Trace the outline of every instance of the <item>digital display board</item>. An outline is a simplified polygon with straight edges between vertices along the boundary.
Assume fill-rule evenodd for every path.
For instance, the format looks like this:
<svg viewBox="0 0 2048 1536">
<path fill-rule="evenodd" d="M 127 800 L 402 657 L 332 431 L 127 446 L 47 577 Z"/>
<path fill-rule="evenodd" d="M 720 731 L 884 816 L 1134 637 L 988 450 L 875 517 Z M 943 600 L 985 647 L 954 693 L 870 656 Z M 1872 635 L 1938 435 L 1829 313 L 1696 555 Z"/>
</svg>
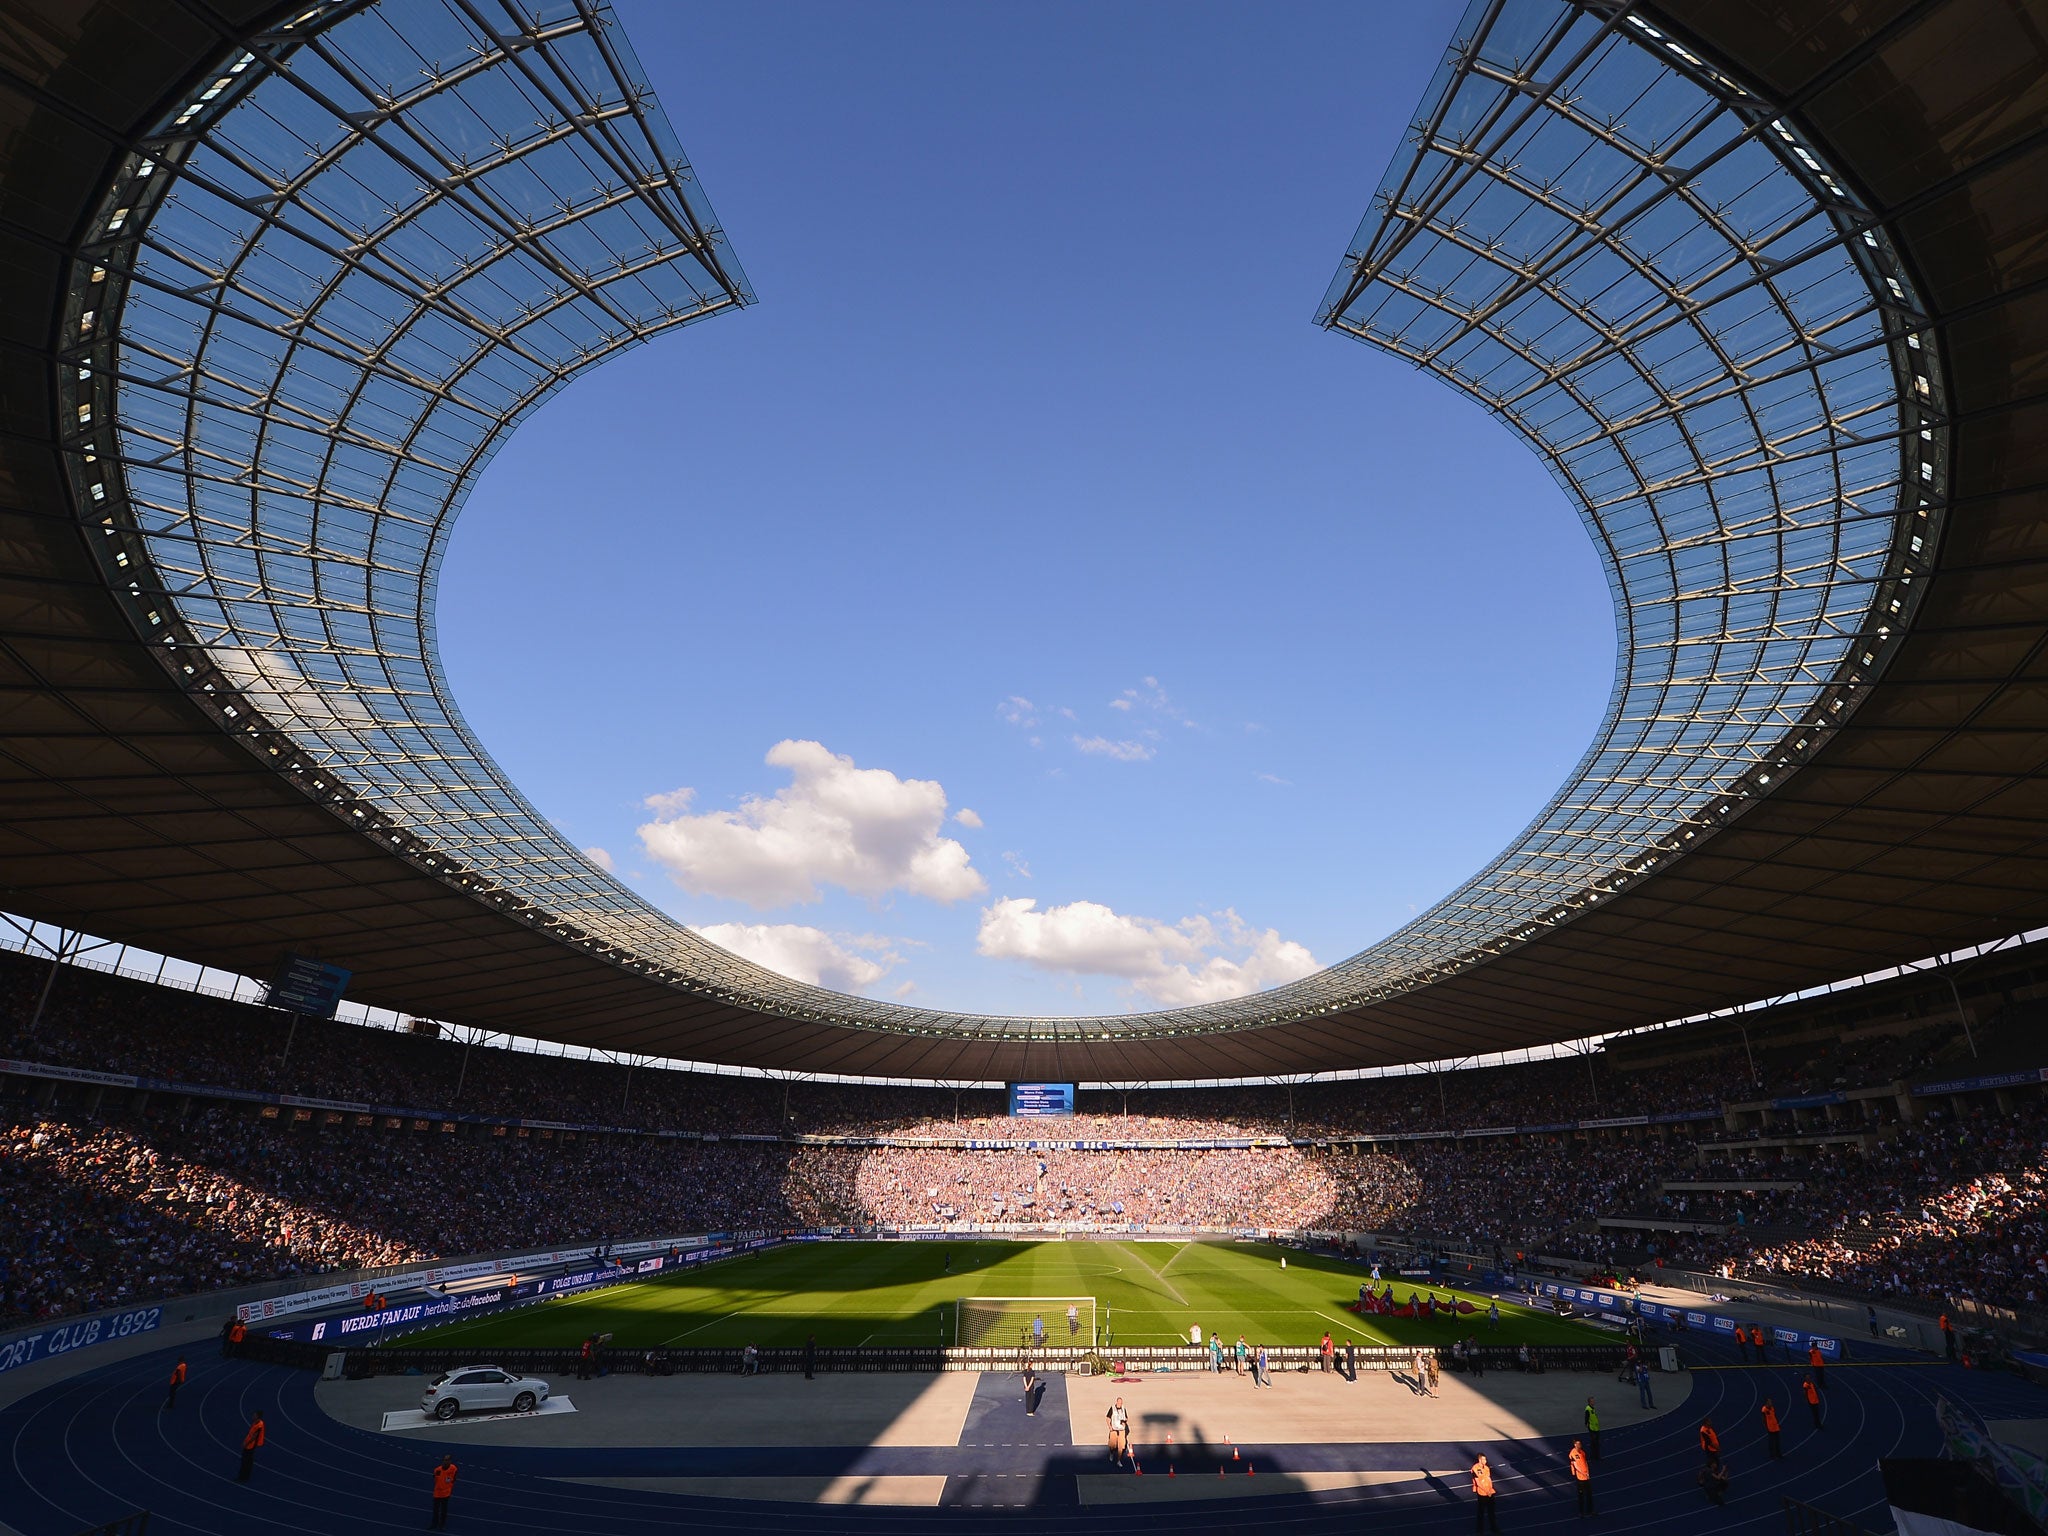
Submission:
<svg viewBox="0 0 2048 1536">
<path fill-rule="evenodd" d="M 267 1001 L 270 1006 L 320 1018 L 332 1018 L 353 972 L 303 956 L 287 956 L 282 975 L 270 986 Z"/>
<path fill-rule="evenodd" d="M 1070 1116 L 1074 1113 L 1075 1083 L 1012 1083 L 1009 1088 L 1009 1114 L 1014 1117 L 1051 1117 Z"/>
</svg>

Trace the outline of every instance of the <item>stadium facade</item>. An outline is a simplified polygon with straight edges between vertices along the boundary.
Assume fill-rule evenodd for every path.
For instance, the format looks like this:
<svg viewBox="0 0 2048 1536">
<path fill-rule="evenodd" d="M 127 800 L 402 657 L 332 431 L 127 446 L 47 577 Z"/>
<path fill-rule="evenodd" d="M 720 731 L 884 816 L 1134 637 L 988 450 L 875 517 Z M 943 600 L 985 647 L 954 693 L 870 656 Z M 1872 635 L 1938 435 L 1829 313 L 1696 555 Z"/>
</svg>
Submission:
<svg viewBox="0 0 2048 1536">
<path fill-rule="evenodd" d="M 1539 1044 L 1727 1005 L 2019 932 L 2048 919 L 2048 517 L 2043 517 L 2043 184 L 2048 178 L 2041 43 L 2000 0 L 1876 5 L 1481 1 L 1469 10 L 1318 316 L 1476 397 L 1543 456 L 1579 507 L 1609 572 L 1620 642 L 1616 685 L 1594 744 L 1539 818 L 1480 874 L 1392 937 L 1303 982 L 1227 1004 L 1104 1018 L 996 1018 L 913 1009 L 803 987 L 716 949 L 593 868 L 521 796 L 464 725 L 434 658 L 433 579 L 453 516 L 504 434 L 561 384 L 622 348 L 752 301 L 745 279 L 609 10 L 588 0 L 97 4 L 25 20 L 0 78 L 5 431 L 0 438 L 0 907 L 252 975 L 299 951 L 350 968 L 363 1001 L 575 1044 L 738 1065 L 939 1078 L 1182 1079 L 1352 1068 Z"/>
</svg>

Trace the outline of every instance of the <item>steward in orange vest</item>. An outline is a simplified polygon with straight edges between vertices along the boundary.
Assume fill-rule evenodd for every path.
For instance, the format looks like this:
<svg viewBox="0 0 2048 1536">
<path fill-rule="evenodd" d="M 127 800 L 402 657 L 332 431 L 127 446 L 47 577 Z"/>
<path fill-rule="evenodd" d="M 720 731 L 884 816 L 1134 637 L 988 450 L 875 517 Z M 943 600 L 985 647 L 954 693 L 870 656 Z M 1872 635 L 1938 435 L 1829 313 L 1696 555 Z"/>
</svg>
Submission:
<svg viewBox="0 0 2048 1536">
<path fill-rule="evenodd" d="M 1772 1459 L 1782 1459 L 1779 1421 L 1772 1401 L 1766 1397 L 1760 1409 L 1768 1441 L 1769 1453 Z"/>
<path fill-rule="evenodd" d="M 1498 1533 L 1500 1529 L 1495 1512 L 1495 1488 L 1492 1473 L 1486 1456 L 1481 1454 L 1471 1468 L 1472 1488 L 1475 1500 L 1475 1532 L 1486 1530 Z"/>
<path fill-rule="evenodd" d="M 174 1407 L 178 1391 L 187 1379 L 188 1374 L 186 1361 L 181 1357 L 177 1361 L 169 1377 L 167 1396 L 163 1406 L 164 1411 Z"/>
<path fill-rule="evenodd" d="M 1821 1429 L 1823 1422 L 1819 1392 L 1814 1381 L 1810 1378 L 1802 1381 L 1802 1387 L 1805 1398 L 1808 1403 L 1815 1429 Z"/>
<path fill-rule="evenodd" d="M 242 1444 L 241 1461 L 237 1481 L 246 1482 L 251 1478 L 257 1450 L 266 1445 L 266 1424 L 259 1412 L 252 1419 Z"/>
<path fill-rule="evenodd" d="M 1578 1504 L 1578 1514 L 1583 1517 L 1593 1515 L 1595 1511 L 1590 1484 L 1590 1466 L 1582 1442 L 1575 1440 L 1568 1455 L 1568 1463 L 1575 1486 Z"/>
<path fill-rule="evenodd" d="M 1710 1421 L 1703 1420 L 1699 1432 L 1700 1446 L 1706 1458 L 1711 1461 L 1718 1457 L 1720 1450 L 1720 1440 Z"/>
<path fill-rule="evenodd" d="M 431 1529 L 446 1528 L 449 1506 L 459 1469 L 452 1457 L 444 1456 L 443 1460 L 433 1468 Z"/>
</svg>

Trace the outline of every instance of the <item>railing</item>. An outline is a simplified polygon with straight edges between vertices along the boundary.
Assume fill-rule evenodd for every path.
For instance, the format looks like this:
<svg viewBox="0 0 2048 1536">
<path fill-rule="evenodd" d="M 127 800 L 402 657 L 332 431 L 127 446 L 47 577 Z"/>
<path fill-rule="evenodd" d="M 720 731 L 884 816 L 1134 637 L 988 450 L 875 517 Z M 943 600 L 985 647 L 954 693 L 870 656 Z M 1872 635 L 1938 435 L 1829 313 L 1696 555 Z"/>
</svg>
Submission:
<svg viewBox="0 0 2048 1536">
<path fill-rule="evenodd" d="M 470 1346 L 463 1348 L 347 1350 L 343 1370 L 350 1380 L 420 1371 L 428 1376 L 485 1360 L 509 1372 L 555 1376 L 576 1374 L 582 1359 L 576 1348 L 480 1350 Z M 614 1374 L 664 1375 L 681 1374 L 739 1374 L 746 1365 L 743 1347 L 639 1350 L 609 1346 L 593 1355 L 593 1368 Z M 819 1347 L 810 1357 L 811 1368 L 819 1372 L 938 1372 L 947 1368 L 946 1351 L 936 1346 L 894 1346 L 869 1348 Z M 755 1366 L 761 1374 L 784 1374 L 805 1371 L 807 1351 L 800 1347 L 759 1349 Z M 275 1362 L 319 1367 L 331 1351 L 316 1345 L 292 1345 L 293 1349 L 308 1351 L 317 1357 Z M 1004 1356 L 1003 1370 L 1016 1360 L 1017 1350 L 990 1352 Z"/>
<path fill-rule="evenodd" d="M 812 1370 L 823 1373 L 935 1372 L 950 1370 L 1017 1371 L 1027 1362 L 1040 1372 L 1112 1371 L 1117 1373 L 1198 1372 L 1208 1369 L 1212 1358 L 1206 1346 L 1082 1347 L 995 1346 L 779 1347 L 758 1349 L 754 1368 L 764 1375 Z M 428 1349 L 378 1348 L 342 1350 L 344 1374 L 352 1379 L 420 1372 L 429 1375 L 486 1360 L 505 1370 L 550 1376 L 575 1375 L 582 1362 L 579 1348 L 523 1348 L 486 1350 L 465 1346 Z M 1446 1348 L 1430 1350 L 1451 1371 L 1615 1371 L 1626 1355 L 1622 1347 L 1601 1345 L 1531 1346 L 1525 1362 L 1517 1346 L 1477 1346 L 1461 1358 Z M 593 1356 L 594 1367 L 616 1375 L 738 1374 L 747 1366 L 745 1350 L 739 1346 L 638 1349 L 612 1345 Z M 321 1369 L 336 1351 L 325 1345 L 250 1336 L 231 1352 L 240 1358 L 303 1369 Z M 1399 1346 L 1335 1347 L 1334 1368 L 1398 1372 L 1411 1369 L 1418 1350 Z M 1267 1347 L 1268 1369 L 1295 1372 L 1319 1370 L 1323 1359 L 1318 1346 Z M 1225 1350 L 1224 1370 L 1235 1370 L 1234 1352 Z"/>
<path fill-rule="evenodd" d="M 1785 1496 L 1782 1500 L 1787 1536 L 1872 1536 L 1864 1528 L 1797 1500 Z"/>
</svg>

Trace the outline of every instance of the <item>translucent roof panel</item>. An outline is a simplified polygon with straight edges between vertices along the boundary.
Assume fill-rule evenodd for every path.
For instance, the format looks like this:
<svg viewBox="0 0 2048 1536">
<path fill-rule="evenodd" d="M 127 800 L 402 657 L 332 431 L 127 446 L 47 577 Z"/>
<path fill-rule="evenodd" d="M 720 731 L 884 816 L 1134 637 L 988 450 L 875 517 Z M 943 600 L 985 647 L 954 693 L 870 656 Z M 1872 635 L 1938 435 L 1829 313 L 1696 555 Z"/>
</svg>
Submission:
<svg viewBox="0 0 2048 1536">
<path fill-rule="evenodd" d="M 1879 229 L 1785 117 L 1636 18 L 1549 0 L 1480 5 L 1469 16 L 1318 317 L 1436 373 L 1524 434 L 1580 505 L 1613 582 L 1622 651 L 1608 717 L 1577 771 L 1517 843 L 1448 899 L 1387 940 L 1312 978 L 1237 1002 L 1111 1018 L 998 1018 L 909 1009 L 790 982 L 705 942 L 592 866 L 526 802 L 464 726 L 435 658 L 432 604 L 437 563 L 468 490 L 508 430 L 566 380 L 622 348 L 753 300 L 746 281 L 610 10 L 593 0 L 349 0 L 314 5 L 233 53 L 127 160 L 84 247 L 70 310 L 66 456 L 110 581 L 173 674 L 232 732 L 365 833 L 472 896 L 622 966 L 704 995 L 795 1018 L 915 1035 L 1102 1041 L 1228 1031 L 1321 1014 L 1404 992 L 1497 954 L 1608 895 L 1724 819 L 1850 712 L 1908 604 L 1916 525 L 1939 495 L 1942 465 L 1913 412 L 1941 392 L 1910 288 Z"/>
</svg>

